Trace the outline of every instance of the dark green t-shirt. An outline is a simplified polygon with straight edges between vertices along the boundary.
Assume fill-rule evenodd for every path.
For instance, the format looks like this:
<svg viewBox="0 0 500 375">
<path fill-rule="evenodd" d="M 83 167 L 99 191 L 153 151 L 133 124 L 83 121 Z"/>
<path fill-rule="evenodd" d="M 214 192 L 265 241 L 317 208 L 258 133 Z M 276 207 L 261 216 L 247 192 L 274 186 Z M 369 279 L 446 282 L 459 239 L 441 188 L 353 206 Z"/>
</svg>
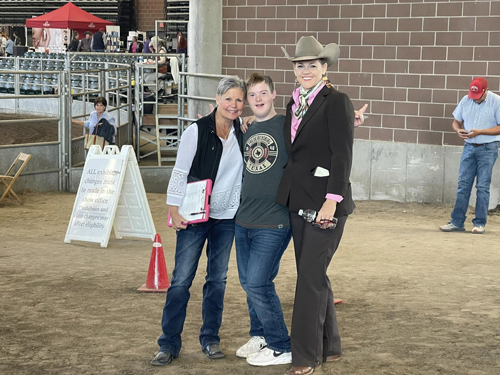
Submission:
<svg viewBox="0 0 500 375">
<path fill-rule="evenodd" d="M 288 161 L 288 156 L 285 145 L 284 136 L 284 130 L 285 116 L 279 114 L 268 120 L 261 122 L 255 121 L 244 135 L 243 143 L 244 147 L 244 164 L 241 201 L 236 217 L 236 223 L 244 227 L 262 229 L 281 228 L 289 225 L 289 213 L 288 208 L 276 203 L 275 199 L 284 168 Z"/>
</svg>

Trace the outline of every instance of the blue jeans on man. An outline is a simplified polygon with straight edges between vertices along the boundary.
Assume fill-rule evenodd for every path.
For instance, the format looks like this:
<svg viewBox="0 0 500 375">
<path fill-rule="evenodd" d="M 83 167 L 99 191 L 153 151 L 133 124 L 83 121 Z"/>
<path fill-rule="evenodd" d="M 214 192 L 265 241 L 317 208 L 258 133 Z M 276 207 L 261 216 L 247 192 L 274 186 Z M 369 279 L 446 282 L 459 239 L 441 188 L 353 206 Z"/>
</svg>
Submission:
<svg viewBox="0 0 500 375">
<path fill-rule="evenodd" d="M 181 336 L 186 315 L 186 309 L 190 296 L 189 289 L 195 276 L 201 254 L 206 240 L 207 244 L 206 252 L 207 256 L 207 273 L 203 290 L 202 316 L 203 322 L 199 338 L 202 349 L 211 344 L 219 344 L 220 338 L 218 334 L 221 325 L 228 266 L 235 230 L 235 219 L 218 220 L 210 218 L 207 222 L 188 225 L 187 229 L 177 232 L 177 238 L 175 258 L 175 266 L 170 286 L 168 290 L 161 323 L 163 333 L 158 340 L 161 352 L 168 352 L 177 358 L 181 348 Z"/>
<path fill-rule="evenodd" d="M 287 328 L 284 319 L 280 301 L 275 289 L 274 280 L 278 273 L 281 258 L 291 239 L 291 227 L 271 229 L 249 229 L 236 224 L 235 237 L 238 270 L 240 282 L 247 295 L 247 302 L 249 310 L 251 328 L 250 329 L 250 336 L 265 336 L 268 348 L 280 352 L 291 352 L 291 346 Z"/>
<path fill-rule="evenodd" d="M 477 195 L 475 213 L 475 217 L 472 221 L 475 226 L 485 226 L 487 221 L 487 214 L 489 203 L 491 178 L 494 165 L 498 155 L 499 141 L 479 145 L 475 145 L 465 142 L 460 164 L 458 185 L 456 203 L 451 215 L 451 223 L 459 228 L 463 228 L 469 203 L 471 192 L 475 177 L 477 177 L 476 185 Z"/>
</svg>

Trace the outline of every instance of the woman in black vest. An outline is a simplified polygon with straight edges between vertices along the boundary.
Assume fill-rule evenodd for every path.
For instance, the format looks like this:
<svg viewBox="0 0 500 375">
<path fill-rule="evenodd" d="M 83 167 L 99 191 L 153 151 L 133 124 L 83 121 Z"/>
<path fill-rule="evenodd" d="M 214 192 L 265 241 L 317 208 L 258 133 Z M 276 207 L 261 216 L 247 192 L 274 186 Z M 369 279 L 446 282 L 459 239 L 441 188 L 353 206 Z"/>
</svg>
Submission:
<svg viewBox="0 0 500 375">
<path fill-rule="evenodd" d="M 176 161 L 169 183 L 167 193 L 167 202 L 172 220 L 172 226 L 177 232 L 175 265 L 162 316 L 162 334 L 158 340 L 159 351 L 150 365 L 165 366 L 178 356 L 181 348 L 181 338 L 189 295 L 189 289 L 194 278 L 204 244 L 207 242 L 207 274 L 205 284 L 203 288 L 202 325 L 199 338 L 202 350 L 210 359 L 224 358 L 224 354 L 219 347 L 220 338 L 218 334 L 221 323 L 228 265 L 235 229 L 234 217 L 239 206 L 243 163 L 241 151 L 242 136 L 239 117 L 243 109 L 246 90 L 244 81 L 237 77 L 226 77 L 219 82 L 216 98 L 217 108 L 210 114 L 200 119 L 187 128 L 182 135 Z M 209 179 L 213 181 L 209 220 L 203 223 L 189 224 L 189 217 L 183 217 L 179 212 L 179 207 L 184 197 L 187 182 Z"/>
<path fill-rule="evenodd" d="M 347 217 L 354 209 L 349 178 L 351 169 L 354 122 L 354 110 L 349 97 L 333 88 L 326 78 L 327 67 L 335 63 L 339 55 L 339 47 L 333 43 L 323 47 L 313 36 L 300 38 L 296 46 L 295 57 L 286 57 L 292 61 L 296 79 L 300 86 L 295 90 L 287 106 L 284 132 L 289 161 L 284 171 L 277 196 L 277 203 L 289 206 L 297 269 L 297 280 L 291 331 L 292 359 L 292 368 L 288 371 L 288 375 L 304 375 L 313 373 L 316 366 L 322 363 L 339 359 L 341 354 L 340 336 L 338 330 L 332 290 L 327 273 L 328 266 L 340 242 Z M 318 212 L 315 227 L 298 215 L 300 209 L 312 209 Z"/>
</svg>

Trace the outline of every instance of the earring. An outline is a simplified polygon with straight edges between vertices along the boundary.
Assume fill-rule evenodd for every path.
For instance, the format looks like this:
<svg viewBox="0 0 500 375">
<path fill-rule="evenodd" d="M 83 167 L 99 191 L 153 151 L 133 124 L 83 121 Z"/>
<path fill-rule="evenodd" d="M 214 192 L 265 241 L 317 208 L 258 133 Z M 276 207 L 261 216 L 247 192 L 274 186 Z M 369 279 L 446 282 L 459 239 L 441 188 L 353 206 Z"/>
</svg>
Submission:
<svg viewBox="0 0 500 375">
<path fill-rule="evenodd" d="M 329 88 L 333 88 L 334 87 L 332 83 L 330 81 L 326 76 L 326 75 L 327 74 L 323 75 L 322 79 L 324 84 Z"/>
</svg>

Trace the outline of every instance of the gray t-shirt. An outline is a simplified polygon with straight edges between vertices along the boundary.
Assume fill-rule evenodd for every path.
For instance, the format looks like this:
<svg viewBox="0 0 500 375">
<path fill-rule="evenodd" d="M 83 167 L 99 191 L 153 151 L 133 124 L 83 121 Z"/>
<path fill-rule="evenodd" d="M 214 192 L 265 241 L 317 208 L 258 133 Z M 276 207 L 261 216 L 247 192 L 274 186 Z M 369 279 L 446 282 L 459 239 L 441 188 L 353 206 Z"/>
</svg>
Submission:
<svg viewBox="0 0 500 375">
<path fill-rule="evenodd" d="M 247 228 L 266 229 L 281 228 L 289 225 L 289 208 L 276 203 L 276 196 L 284 168 L 288 161 L 288 156 L 285 145 L 284 136 L 284 130 L 285 116 L 279 114 L 264 122 L 254 122 L 244 135 L 244 164 L 241 202 L 236 217 L 237 224 Z"/>
</svg>

